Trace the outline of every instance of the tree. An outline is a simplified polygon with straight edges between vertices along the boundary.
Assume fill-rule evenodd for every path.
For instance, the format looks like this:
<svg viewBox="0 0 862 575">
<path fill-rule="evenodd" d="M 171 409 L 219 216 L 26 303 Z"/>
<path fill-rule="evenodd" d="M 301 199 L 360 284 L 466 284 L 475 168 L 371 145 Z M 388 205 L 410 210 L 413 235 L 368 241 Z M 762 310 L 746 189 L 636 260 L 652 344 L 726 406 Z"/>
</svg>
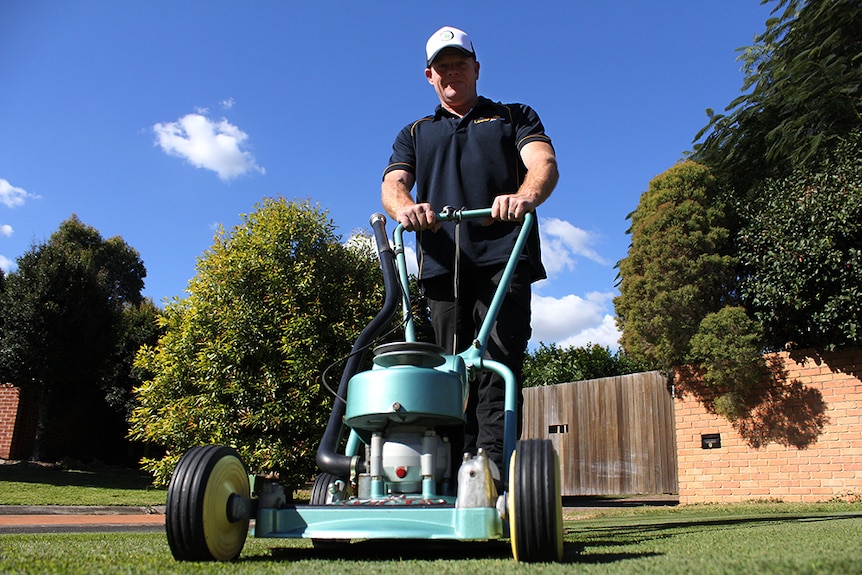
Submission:
<svg viewBox="0 0 862 575">
<path fill-rule="evenodd" d="M 862 275 L 859 246 L 862 242 L 862 71 L 862 4 L 854 0 L 779 0 L 766 29 L 742 54 L 746 75 L 742 95 L 731 103 L 723 116 L 708 111 L 710 122 L 696 137 L 695 151 L 690 157 L 709 169 L 725 201 L 703 205 L 723 213 L 714 220 L 724 238 L 705 251 L 685 249 L 675 234 L 653 227 L 649 237 L 663 246 L 647 250 L 637 240 L 644 231 L 637 222 L 655 220 L 654 205 L 644 199 L 632 217 L 632 245 L 628 257 L 620 263 L 621 288 L 618 310 L 626 350 L 667 370 L 681 360 L 695 363 L 711 391 L 719 395 L 712 408 L 732 420 L 745 414 L 757 399 L 755 389 L 764 369 L 762 351 L 803 346 L 831 348 L 859 343 Z M 705 252 L 721 258 L 713 292 L 704 292 L 695 277 L 704 275 L 678 272 L 695 268 Z"/>
<path fill-rule="evenodd" d="M 690 161 L 678 164 L 652 180 L 640 200 L 639 206 L 629 217 L 632 223 L 628 232 L 632 238 L 627 256 L 618 263 L 621 294 L 614 299 L 618 325 L 622 331 L 621 344 L 627 355 L 652 368 L 668 370 L 684 362 L 688 355 L 689 342 L 706 314 L 719 310 L 727 303 L 735 272 L 736 261 L 729 254 L 729 231 L 725 225 L 725 213 L 719 187 L 708 168 Z"/>
<path fill-rule="evenodd" d="M 525 357 L 523 372 L 524 386 L 529 387 L 555 384 L 622 375 L 644 371 L 641 365 L 621 351 L 611 352 L 610 348 L 594 344 L 578 347 L 569 346 L 564 348 L 559 347 L 555 344 L 547 345 L 541 342 L 539 348 Z"/>
<path fill-rule="evenodd" d="M 378 310 L 382 300 L 379 263 L 360 249 L 350 249 L 341 244 L 327 215 L 307 202 L 266 199 L 228 233 L 222 229 L 211 249 L 198 260 L 196 276 L 189 282 L 189 297 L 169 303 L 161 322 L 165 333 L 156 346 L 142 348 L 136 364 L 154 375 L 135 390 L 139 404 L 132 414 L 132 437 L 166 448 L 164 458 L 144 458 L 143 466 L 154 474 L 156 483 L 165 484 L 181 456 L 193 446 L 210 443 L 234 446 L 254 472 L 278 474 L 287 491 L 300 487 L 315 473 L 314 455 L 328 417 L 332 400 L 320 377 L 328 366 L 344 358 L 358 334 Z"/>
<path fill-rule="evenodd" d="M 743 307 L 727 306 L 716 312 L 710 313 L 702 321 L 697 332 L 693 336 L 690 343 L 689 361 L 702 367 L 704 385 L 715 394 L 712 406 L 714 412 L 734 422 L 748 413 L 753 393 L 759 386 L 766 372 L 766 363 L 761 352 L 762 334 L 760 324 L 750 318 Z"/>
<path fill-rule="evenodd" d="M 762 323 L 765 349 L 792 347 L 832 348 L 858 343 L 860 323 L 858 246 L 862 237 L 859 222 L 860 179 L 858 166 L 862 156 L 862 3 L 849 0 L 779 0 L 764 33 L 756 37 L 755 45 L 743 49 L 741 57 L 745 65 L 744 94 L 729 104 L 726 115 L 714 115 L 699 135 L 693 158 L 709 166 L 728 192 L 728 218 L 741 266 L 734 290 L 750 315 Z"/>
<path fill-rule="evenodd" d="M 124 438 L 123 418 L 113 422 L 105 398 L 106 391 L 114 385 L 115 367 L 123 311 L 126 307 L 139 305 L 146 271 L 136 251 L 118 237 L 103 240 L 98 231 L 73 216 L 62 224 L 46 243 L 34 247 L 17 260 L 18 270 L 9 274 L 4 291 L 0 294 L 3 331 L 0 335 L 0 368 L 8 381 L 21 388 L 26 396 L 37 403 L 38 413 L 33 458 L 64 456 L 82 457 L 103 456 L 110 451 L 109 440 Z M 78 441 L 61 447 L 48 441 L 64 431 L 58 427 L 64 423 L 79 432 Z"/>
<path fill-rule="evenodd" d="M 763 324 L 763 348 L 774 349 L 815 347 L 831 349 L 859 343 L 862 338 L 862 131 L 856 131 L 830 152 L 818 154 L 823 159 L 817 166 L 797 168 L 788 177 L 768 179 L 756 185 L 750 201 L 738 209 L 745 224 L 739 232 L 738 253 L 743 266 L 739 289 L 741 301 L 755 318 Z"/>
<path fill-rule="evenodd" d="M 144 299 L 137 306 L 128 305 L 124 307 L 118 328 L 118 337 L 115 360 L 113 364 L 114 370 L 105 389 L 105 398 L 108 404 L 128 421 L 135 405 L 133 390 L 145 380 L 150 374 L 136 367 L 135 362 L 136 355 L 142 346 L 155 345 L 163 332 L 159 325 L 159 319 L 162 312 L 150 299 Z"/>
<path fill-rule="evenodd" d="M 3 270 L 0 268 L 0 333 L 4 333 L 4 315 L 3 311 L 2 306 L 4 306 L 3 293 L 5 292 L 6 282 L 6 276 Z"/>
<path fill-rule="evenodd" d="M 754 45 L 743 49 L 740 58 L 744 65 L 745 77 L 741 95 L 727 106 L 725 114 L 715 114 L 708 109 L 709 122 L 695 138 L 697 142 L 692 159 L 709 166 L 720 180 L 730 183 L 730 191 L 744 198 L 754 182 L 767 177 L 784 177 L 794 168 L 812 159 L 821 148 L 834 148 L 838 141 L 862 124 L 862 5 L 856 0 L 779 0 L 764 32 L 756 37 Z"/>
</svg>

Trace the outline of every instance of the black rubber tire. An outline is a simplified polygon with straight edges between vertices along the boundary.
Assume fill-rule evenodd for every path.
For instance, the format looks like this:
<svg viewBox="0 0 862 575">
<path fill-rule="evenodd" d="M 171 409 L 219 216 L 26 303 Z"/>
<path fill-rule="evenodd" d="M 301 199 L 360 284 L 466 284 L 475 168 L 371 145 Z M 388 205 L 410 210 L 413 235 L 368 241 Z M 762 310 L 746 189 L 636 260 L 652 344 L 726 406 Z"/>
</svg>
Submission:
<svg viewBox="0 0 862 575">
<path fill-rule="evenodd" d="M 336 476 L 327 472 L 321 472 L 315 479 L 312 487 L 309 504 L 313 506 L 325 505 L 328 503 L 329 491 L 329 485 L 336 480 Z"/>
<path fill-rule="evenodd" d="M 509 488 L 507 503 L 512 550 L 515 561 L 528 563 L 561 561 L 563 554 L 562 521 L 562 507 L 558 458 L 550 440 L 519 440 L 510 462 Z"/>
<path fill-rule="evenodd" d="M 328 505 L 332 503 L 330 499 L 329 490 L 330 484 L 338 479 L 336 475 L 326 472 L 321 472 L 315 479 L 313 484 L 309 501 L 309 505 L 314 506 Z M 315 549 L 328 552 L 337 552 L 344 549 L 350 542 L 350 540 L 333 539 L 331 540 L 313 538 L 312 542 Z"/>
<path fill-rule="evenodd" d="M 246 467 L 235 450 L 224 446 L 208 445 L 193 448 L 182 457 L 173 474 L 168 489 L 166 508 L 166 531 L 169 545 L 175 559 L 181 561 L 230 561 L 239 556 L 248 534 L 249 518 L 232 521 L 228 514 L 228 505 L 232 495 L 250 498 L 250 486 Z"/>
</svg>

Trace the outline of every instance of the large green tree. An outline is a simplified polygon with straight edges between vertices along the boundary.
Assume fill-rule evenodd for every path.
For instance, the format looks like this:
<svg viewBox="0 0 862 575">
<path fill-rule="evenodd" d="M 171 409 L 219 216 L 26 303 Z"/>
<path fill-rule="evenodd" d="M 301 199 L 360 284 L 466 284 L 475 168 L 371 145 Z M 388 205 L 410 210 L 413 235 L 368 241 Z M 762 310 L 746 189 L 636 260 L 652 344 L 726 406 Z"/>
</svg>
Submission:
<svg viewBox="0 0 862 575">
<path fill-rule="evenodd" d="M 729 254 L 729 231 L 725 223 L 725 211 L 719 187 L 708 168 L 690 161 L 678 164 L 652 180 L 641 198 L 637 209 L 631 215 L 631 244 L 626 258 L 619 262 L 620 294 L 614 300 L 618 325 L 622 331 L 621 344 L 628 355 L 652 368 L 669 370 L 687 360 L 690 340 L 707 314 L 717 311 L 727 303 L 736 262 Z"/>
<path fill-rule="evenodd" d="M 833 348 L 859 344 L 862 340 L 862 132 L 857 131 L 839 142 L 836 148 L 828 153 L 819 153 L 823 161 L 813 166 L 798 167 L 787 177 L 768 179 L 756 185 L 750 200 L 739 208 L 743 225 L 738 233 L 737 253 L 743 265 L 739 286 L 740 299 L 752 316 L 762 323 L 764 338 L 762 346 L 769 349 L 808 347 Z"/>
<path fill-rule="evenodd" d="M 151 299 L 144 299 L 137 305 L 125 305 L 120 319 L 115 359 L 113 363 L 113 374 L 110 378 L 110 385 L 105 388 L 105 398 L 108 404 L 128 421 L 136 404 L 132 391 L 151 375 L 135 366 L 135 360 L 138 352 L 143 345 L 155 345 L 163 331 L 158 324 L 162 311 Z"/>
<path fill-rule="evenodd" d="M 696 268 L 705 251 L 686 249 L 675 232 L 667 235 L 653 224 L 662 211 L 677 212 L 672 200 L 657 208 L 648 189 L 632 217 L 632 245 L 627 258 L 620 262 L 621 294 L 617 301 L 625 350 L 666 370 L 682 361 L 695 363 L 716 400 L 714 410 L 731 419 L 743 416 L 751 406 L 748 395 L 765 369 L 761 352 L 788 347 L 835 347 L 860 344 L 862 275 L 862 167 L 862 3 L 855 0 L 778 0 L 772 17 L 754 45 L 743 50 L 745 77 L 742 96 L 733 101 L 722 116 L 712 113 L 691 157 L 711 173 L 722 200 L 711 207 L 723 214 L 714 221 L 724 238 L 713 255 L 724 258 L 726 272 L 709 279 L 718 291 L 701 291 L 704 284 L 690 273 L 691 285 L 685 289 L 686 272 Z M 645 248 L 639 235 L 646 231 L 659 248 Z M 684 212 L 678 212 L 674 225 L 685 230 Z"/>
<path fill-rule="evenodd" d="M 2 295 L 5 290 L 6 282 L 6 276 L 4 271 L 0 268 L 0 306 L 5 305 L 3 301 L 3 295 Z M 4 329 L 4 325 L 3 323 L 4 319 L 4 315 L 1 307 L 0 310 L 0 333 L 2 333 Z"/>
<path fill-rule="evenodd" d="M 860 271 L 858 246 L 862 243 L 860 224 L 860 166 L 862 154 L 862 3 L 854 0 L 779 0 L 763 34 L 756 37 L 756 44 L 742 50 L 745 74 L 742 96 L 731 102 L 725 115 L 714 115 L 701 133 L 692 157 L 710 167 L 727 192 L 728 219 L 735 245 L 733 254 L 740 259 L 739 277 L 732 289 L 751 316 L 763 324 L 763 349 L 791 347 L 837 347 L 860 343 Z"/>
<path fill-rule="evenodd" d="M 189 282 L 187 298 L 169 303 L 162 320 L 165 333 L 156 346 L 142 348 L 137 365 L 153 375 L 136 390 L 139 403 L 132 416 L 133 437 L 165 447 L 165 457 L 144 459 L 143 466 L 154 474 L 157 483 L 166 483 L 180 457 L 193 446 L 210 443 L 234 446 L 256 473 L 277 473 L 288 491 L 305 483 L 315 472 L 314 455 L 331 409 L 332 398 L 320 378 L 328 366 L 344 358 L 358 334 L 378 310 L 383 298 L 379 263 L 364 250 L 345 247 L 334 233 L 334 225 L 324 212 L 306 202 L 267 198 L 234 229 L 220 232 L 210 250 L 198 260 L 196 276 Z M 329 370 L 330 387 L 337 387 L 339 369 Z"/>
<path fill-rule="evenodd" d="M 693 159 L 712 168 L 717 178 L 731 184 L 729 191 L 744 198 L 755 183 L 767 177 L 782 177 L 788 175 L 792 169 L 814 158 L 820 149 L 836 147 L 838 141 L 862 124 L 862 4 L 857 0 L 778 0 L 764 32 L 756 37 L 754 45 L 740 49 L 745 75 L 741 96 L 730 103 L 722 115 L 708 110 L 710 121 L 697 137 Z"/>
<path fill-rule="evenodd" d="M 32 456 L 104 457 L 106 453 L 98 448 L 111 449 L 105 442 L 108 438 L 123 440 L 123 417 L 111 418 L 106 397 L 117 395 L 116 364 L 121 346 L 124 310 L 141 305 L 143 282 L 146 272 L 137 252 L 118 237 L 103 240 L 99 232 L 74 216 L 63 222 L 46 243 L 36 245 L 17 260 L 17 270 L 7 275 L 5 288 L 0 295 L 3 331 L 0 335 L 0 370 L 4 380 L 21 388 L 28 400 L 38 404 L 36 432 Z M 66 442 L 58 435 L 72 429 L 81 435 L 76 442 Z"/>
</svg>

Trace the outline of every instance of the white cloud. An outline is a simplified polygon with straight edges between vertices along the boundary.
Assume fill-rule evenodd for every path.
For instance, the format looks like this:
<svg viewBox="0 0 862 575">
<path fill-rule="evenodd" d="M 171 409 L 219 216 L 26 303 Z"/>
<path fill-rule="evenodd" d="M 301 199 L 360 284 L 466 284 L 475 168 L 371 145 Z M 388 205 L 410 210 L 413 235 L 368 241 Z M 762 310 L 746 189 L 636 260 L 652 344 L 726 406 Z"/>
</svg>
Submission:
<svg viewBox="0 0 862 575">
<path fill-rule="evenodd" d="M 235 100 L 231 97 L 229 97 L 221 102 L 221 106 L 225 109 L 228 110 L 232 108 L 235 104 Z"/>
<path fill-rule="evenodd" d="M 608 292 L 590 292 L 585 298 L 572 294 L 559 298 L 544 296 L 534 293 L 532 299 L 532 320 L 533 334 L 530 342 L 536 345 L 541 342 L 548 344 L 555 343 L 559 346 L 579 346 L 593 343 L 614 348 L 618 347 L 619 332 L 614 323 L 611 301 L 615 294 Z"/>
<path fill-rule="evenodd" d="M 199 113 L 187 115 L 174 122 L 158 123 L 152 127 L 157 137 L 157 143 L 166 154 L 183 158 L 195 167 L 207 169 L 216 172 L 219 178 L 225 181 L 238 177 L 252 171 L 265 172 L 264 168 L 257 165 L 254 156 L 243 148 L 243 144 L 248 138 L 247 134 L 224 119 L 217 122 Z"/>
<path fill-rule="evenodd" d="M 6 273 L 10 272 L 14 267 L 14 262 L 8 258 L 0 254 L 0 268 Z"/>
<path fill-rule="evenodd" d="M 0 178 L 0 202 L 10 208 L 14 208 L 23 205 L 27 199 L 37 199 L 39 196 L 32 194 L 21 188 L 13 186 L 5 179 Z"/>
<path fill-rule="evenodd" d="M 1 226 L 0 224 L 0 235 L 4 235 L 5 236 L 10 237 L 13 235 L 14 231 L 11 225 L 6 224 L 2 224 Z"/>
<path fill-rule="evenodd" d="M 404 251 L 408 274 L 418 276 L 419 271 L 417 258 L 417 254 L 414 247 L 407 245 L 404 246 Z"/>
<path fill-rule="evenodd" d="M 619 347 L 619 341 L 621 334 L 616 324 L 615 316 L 609 315 L 605 315 L 602 320 L 601 324 L 586 329 L 569 337 L 557 342 L 558 347 L 582 347 L 592 343 L 611 348 L 613 350 Z"/>
<path fill-rule="evenodd" d="M 565 270 L 574 270 L 576 257 L 584 257 L 603 265 L 611 265 L 590 246 L 597 241 L 596 235 L 577 227 L 566 221 L 556 218 L 542 218 L 540 228 L 542 247 L 542 259 L 549 276 L 553 276 Z"/>
</svg>

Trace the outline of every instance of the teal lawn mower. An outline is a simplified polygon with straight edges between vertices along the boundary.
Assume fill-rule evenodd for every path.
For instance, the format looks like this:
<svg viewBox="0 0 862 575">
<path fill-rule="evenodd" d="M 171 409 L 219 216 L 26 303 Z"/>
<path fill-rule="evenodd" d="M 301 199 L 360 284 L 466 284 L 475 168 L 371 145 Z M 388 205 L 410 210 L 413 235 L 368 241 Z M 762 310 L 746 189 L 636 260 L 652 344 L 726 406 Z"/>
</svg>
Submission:
<svg viewBox="0 0 862 575">
<path fill-rule="evenodd" d="M 535 216 L 527 214 L 485 320 L 476 338 L 466 350 L 450 356 L 434 344 L 416 341 L 401 224 L 393 232 L 393 245 L 387 239 L 384 215 L 374 214 L 370 220 L 384 276 L 385 296 L 382 309 L 361 333 L 346 364 L 316 458 L 320 471 L 312 487 L 309 505 L 287 504 L 284 491 L 276 480 L 250 476 L 238 453 L 228 446 L 207 445 L 193 448 L 181 458 L 169 484 L 166 509 L 166 536 L 175 559 L 184 561 L 233 560 L 239 556 L 253 521 L 252 535 L 257 538 L 308 538 L 318 547 L 359 540 L 423 540 L 490 541 L 509 538 L 516 562 L 561 561 L 563 550 L 559 460 L 550 440 L 518 440 L 516 418 L 518 385 L 509 367 L 484 357 L 486 345 Z M 485 370 L 500 375 L 505 383 L 504 469 L 498 470 L 481 449 L 475 454 L 454 454 L 444 430 L 463 424 L 470 380 Z M 362 370 L 365 353 L 384 330 L 390 326 L 400 306 L 404 316 L 404 341 L 380 345 L 373 349 L 373 367 Z M 490 217 L 491 209 L 464 210 L 446 209 L 438 215 L 438 220 L 459 223 L 466 219 Z"/>
</svg>

